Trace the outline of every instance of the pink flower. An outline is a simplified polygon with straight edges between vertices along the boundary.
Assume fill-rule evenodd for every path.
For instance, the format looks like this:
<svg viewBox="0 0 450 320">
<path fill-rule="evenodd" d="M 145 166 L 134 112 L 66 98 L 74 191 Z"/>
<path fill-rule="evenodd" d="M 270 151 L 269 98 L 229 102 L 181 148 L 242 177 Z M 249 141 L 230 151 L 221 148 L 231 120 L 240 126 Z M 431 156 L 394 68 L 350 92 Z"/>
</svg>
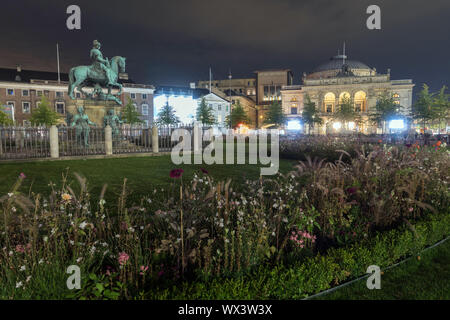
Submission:
<svg viewBox="0 0 450 320">
<path fill-rule="evenodd" d="M 125 265 L 129 259 L 129 255 L 127 253 L 123 252 L 119 253 L 119 256 L 118 261 L 120 265 Z"/>
<path fill-rule="evenodd" d="M 15 247 L 16 252 L 24 253 L 25 251 L 25 249 L 23 245 L 16 245 L 16 249 Z"/>
<path fill-rule="evenodd" d="M 25 179 L 26 177 L 26 176 L 22 171 L 19 176 L 21 179 Z"/>
<path fill-rule="evenodd" d="M 146 271 L 147 271 L 149 267 L 147 266 L 141 266 L 140 269 L 141 270 L 140 275 L 144 275 Z"/>
<path fill-rule="evenodd" d="M 409 212 L 413 212 L 414 209 L 411 207 L 409 208 Z"/>
</svg>

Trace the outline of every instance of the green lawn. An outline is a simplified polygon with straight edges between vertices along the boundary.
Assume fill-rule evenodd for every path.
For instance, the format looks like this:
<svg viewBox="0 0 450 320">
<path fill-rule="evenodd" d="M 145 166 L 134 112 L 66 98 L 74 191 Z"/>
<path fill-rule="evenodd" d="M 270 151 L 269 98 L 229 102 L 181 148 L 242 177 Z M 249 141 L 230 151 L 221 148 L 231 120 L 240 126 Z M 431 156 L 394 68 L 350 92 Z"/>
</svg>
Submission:
<svg viewBox="0 0 450 320">
<path fill-rule="evenodd" d="M 231 178 L 236 186 L 246 179 L 255 179 L 259 177 L 261 165 L 174 165 L 168 155 L 164 156 L 97 159 L 50 161 L 0 163 L 0 196 L 6 194 L 14 183 L 21 172 L 27 176 L 21 188 L 22 193 L 27 193 L 30 189 L 35 192 L 47 194 L 50 189 L 48 185 L 51 181 L 59 186 L 62 179 L 62 174 L 68 169 L 71 173 L 76 172 L 86 177 L 91 191 L 95 195 L 100 193 L 103 184 L 108 183 L 108 192 L 105 198 L 113 198 L 121 189 L 123 179 L 127 178 L 127 184 L 133 192 L 134 198 L 148 194 L 156 187 L 169 187 L 173 180 L 169 176 L 170 171 L 175 168 L 184 168 L 183 180 L 188 181 L 195 172 L 199 172 L 204 167 L 215 180 L 224 180 Z M 290 171 L 295 161 L 285 160 L 280 160 L 280 172 L 286 173 Z M 70 174 L 70 178 L 76 187 L 74 176 Z"/>
<path fill-rule="evenodd" d="M 356 299 L 367 300 L 409 300 L 414 299 L 427 300 L 450 299 L 450 239 L 439 246 L 429 249 L 422 254 L 419 260 L 415 258 L 388 270 L 381 277 L 381 290 L 369 290 L 366 286 L 366 278 L 325 295 L 320 296 L 316 299 L 329 300 L 352 300 Z"/>
</svg>

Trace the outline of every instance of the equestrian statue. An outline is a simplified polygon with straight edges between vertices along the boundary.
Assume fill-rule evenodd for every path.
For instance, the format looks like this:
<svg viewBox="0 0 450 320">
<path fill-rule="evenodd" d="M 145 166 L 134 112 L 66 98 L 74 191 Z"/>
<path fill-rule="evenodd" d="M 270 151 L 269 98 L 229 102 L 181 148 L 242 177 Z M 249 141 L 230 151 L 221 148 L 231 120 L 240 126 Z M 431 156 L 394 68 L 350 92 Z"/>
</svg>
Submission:
<svg viewBox="0 0 450 320">
<path fill-rule="evenodd" d="M 74 89 L 76 88 L 83 94 L 86 99 L 107 100 L 115 101 L 118 105 L 123 105 L 119 97 L 122 92 L 122 85 L 118 83 L 119 73 L 125 73 L 126 57 L 116 56 L 108 60 L 108 58 L 104 57 L 100 50 L 101 44 L 98 40 L 93 40 L 93 47 L 90 52 L 90 57 L 93 63 L 89 66 L 77 66 L 70 69 L 69 76 L 69 82 L 68 93 L 71 99 L 75 99 L 74 94 Z M 94 90 L 93 93 L 87 93 L 82 88 L 86 86 L 93 86 Z M 111 91 L 114 87 L 120 89 L 116 95 L 112 94 Z M 105 86 L 108 90 L 107 94 L 103 93 L 102 88 L 104 88 Z"/>
</svg>

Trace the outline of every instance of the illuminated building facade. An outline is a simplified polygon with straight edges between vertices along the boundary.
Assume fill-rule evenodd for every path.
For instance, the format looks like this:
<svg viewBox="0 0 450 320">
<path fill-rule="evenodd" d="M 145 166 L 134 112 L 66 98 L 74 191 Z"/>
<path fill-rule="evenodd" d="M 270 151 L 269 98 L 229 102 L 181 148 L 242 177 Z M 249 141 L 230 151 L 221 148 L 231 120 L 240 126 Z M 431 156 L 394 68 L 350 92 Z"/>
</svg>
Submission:
<svg viewBox="0 0 450 320">
<path fill-rule="evenodd" d="M 327 62 L 319 66 L 309 74 L 303 74 L 303 85 L 290 85 L 284 86 L 281 92 L 283 109 L 289 120 L 301 122 L 301 115 L 307 95 L 315 103 L 323 120 L 323 125 L 315 127 L 315 134 L 337 133 L 341 128 L 341 124 L 334 120 L 333 115 L 344 98 L 350 98 L 361 120 L 349 123 L 348 129 L 364 133 L 374 133 L 381 132 L 381 129 L 369 122 L 369 113 L 374 110 L 378 97 L 386 93 L 392 95 L 396 103 L 403 107 L 402 112 L 407 113 L 411 111 L 412 101 L 413 84 L 411 79 L 401 80 L 391 80 L 389 68 L 386 74 L 379 74 L 376 70 L 359 61 L 347 59 L 346 55 L 339 55 L 333 57 Z"/>
</svg>

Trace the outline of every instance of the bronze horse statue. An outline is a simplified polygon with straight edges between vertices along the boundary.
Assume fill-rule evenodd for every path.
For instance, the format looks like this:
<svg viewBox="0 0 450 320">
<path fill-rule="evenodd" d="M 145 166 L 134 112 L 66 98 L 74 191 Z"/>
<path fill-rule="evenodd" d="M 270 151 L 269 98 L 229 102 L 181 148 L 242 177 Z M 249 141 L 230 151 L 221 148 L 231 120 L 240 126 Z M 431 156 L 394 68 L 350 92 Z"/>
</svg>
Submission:
<svg viewBox="0 0 450 320">
<path fill-rule="evenodd" d="M 122 85 L 117 82 L 119 76 L 119 72 L 125 73 L 126 57 L 116 56 L 110 60 L 110 67 L 105 71 L 109 73 L 109 77 L 113 82 L 109 82 L 104 72 L 98 70 L 92 66 L 79 66 L 71 68 L 69 75 L 69 82 L 68 93 L 71 99 L 75 99 L 74 94 L 74 89 L 76 88 L 86 97 L 91 96 L 83 90 L 83 87 L 95 84 L 108 88 L 108 92 L 107 96 L 111 96 L 111 91 L 113 87 L 117 87 L 119 90 L 117 97 L 122 93 Z M 118 103 L 121 104 L 120 100 Z"/>
</svg>

